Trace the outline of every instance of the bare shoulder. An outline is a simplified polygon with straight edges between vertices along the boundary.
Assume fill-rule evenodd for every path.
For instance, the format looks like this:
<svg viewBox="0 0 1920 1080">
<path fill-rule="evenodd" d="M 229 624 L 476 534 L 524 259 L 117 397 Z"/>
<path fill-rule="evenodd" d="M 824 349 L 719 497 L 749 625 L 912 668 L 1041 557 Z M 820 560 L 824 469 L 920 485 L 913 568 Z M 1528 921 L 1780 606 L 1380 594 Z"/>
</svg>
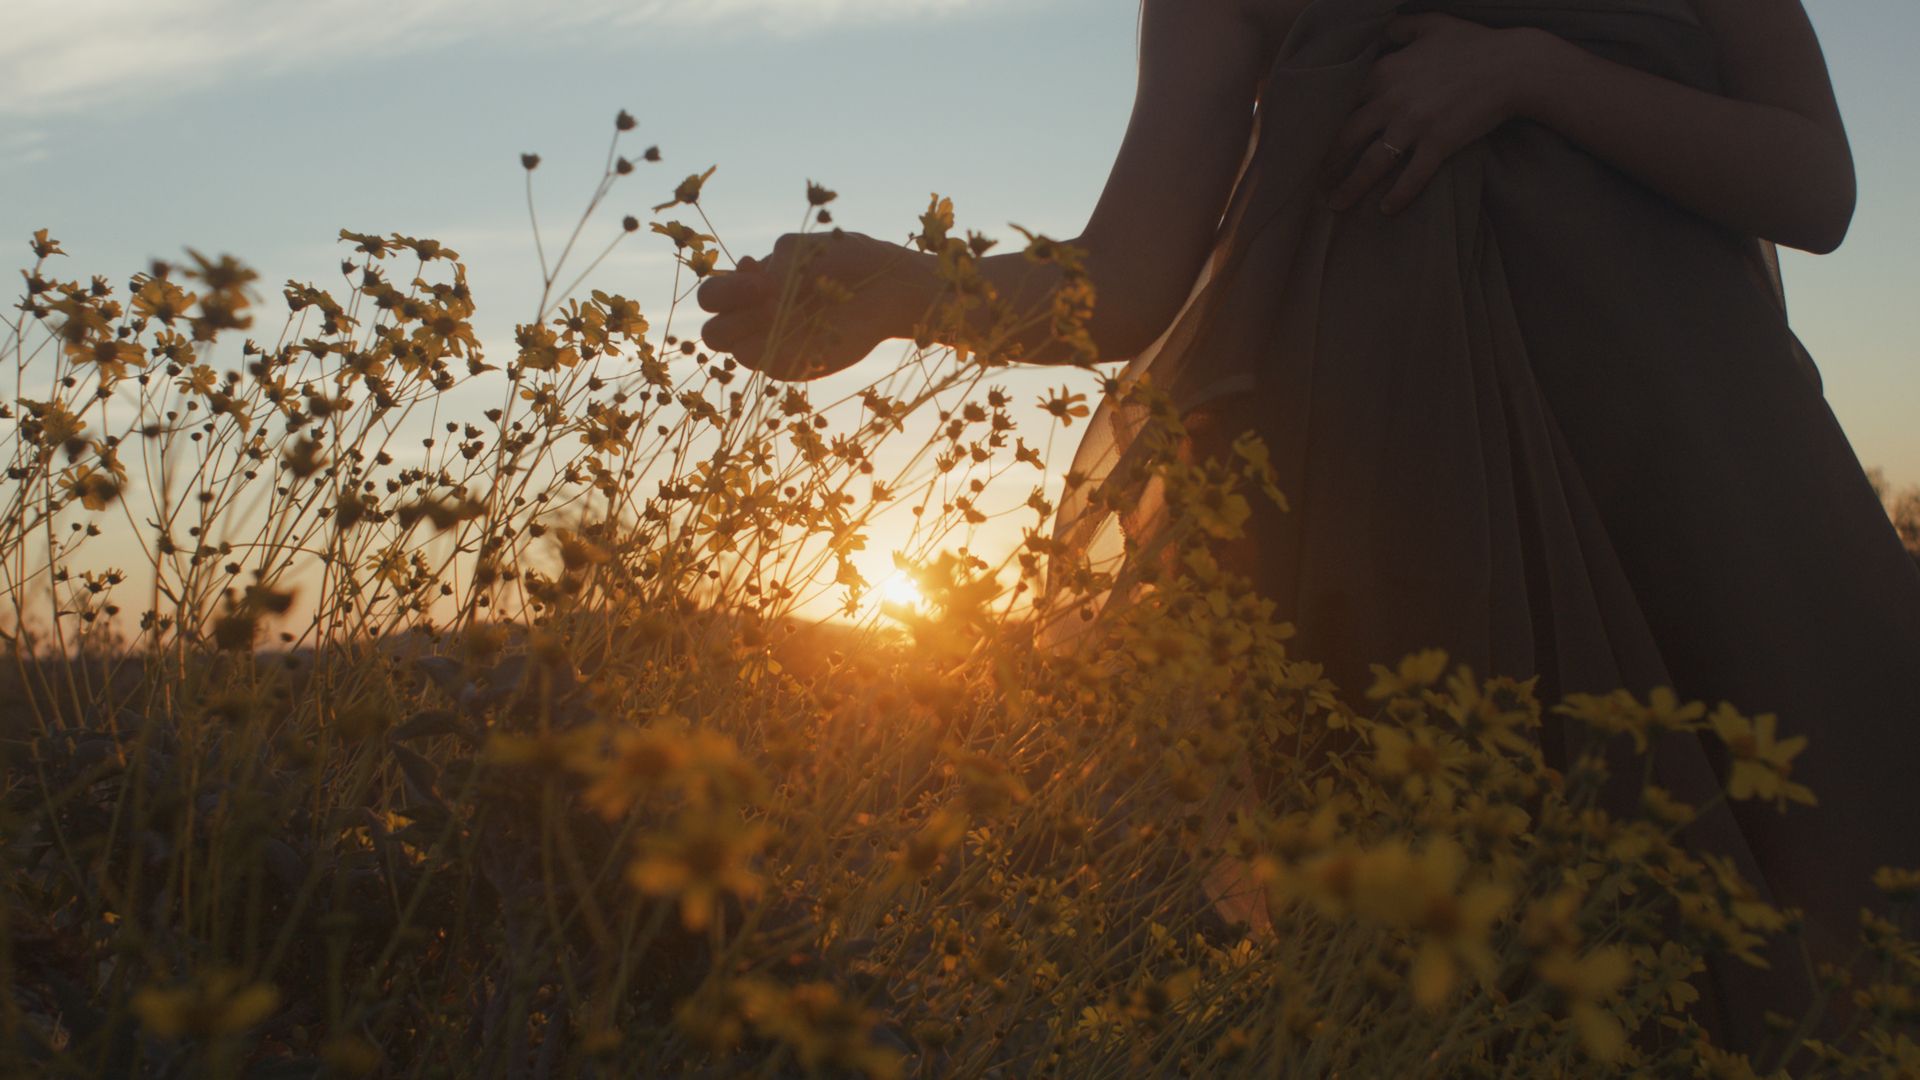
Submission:
<svg viewBox="0 0 1920 1080">
<path fill-rule="evenodd" d="M 1189 34 L 1228 35 L 1269 55 L 1277 51 L 1297 17 L 1314 0 L 1142 0 L 1142 25 L 1162 29 L 1164 38 L 1181 36 L 1179 27 Z"/>
<path fill-rule="evenodd" d="M 1838 116 L 1829 73 L 1812 24 L 1801 0 L 1690 0 L 1719 46 L 1727 92 L 1745 100 L 1789 109 L 1816 121 L 1837 126 Z"/>
<path fill-rule="evenodd" d="M 1275 12 L 1296 0 L 1141 0 L 1141 74 L 1155 88 L 1146 100 L 1150 103 L 1202 98 L 1210 99 L 1207 109 L 1221 107 L 1253 93 L 1260 74 L 1266 70 L 1292 20 L 1280 21 Z"/>
</svg>

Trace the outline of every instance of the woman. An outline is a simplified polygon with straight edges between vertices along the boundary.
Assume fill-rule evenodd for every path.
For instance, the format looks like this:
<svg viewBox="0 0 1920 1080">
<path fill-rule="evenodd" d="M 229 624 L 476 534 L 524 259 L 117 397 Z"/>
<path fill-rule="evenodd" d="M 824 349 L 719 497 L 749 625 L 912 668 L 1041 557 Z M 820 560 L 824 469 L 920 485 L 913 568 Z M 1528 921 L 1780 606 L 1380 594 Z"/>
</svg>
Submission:
<svg viewBox="0 0 1920 1080">
<path fill-rule="evenodd" d="M 1138 102 L 1107 186 L 1079 239 L 1099 300 L 1090 330 L 1104 357 L 1123 357 L 1219 433 L 1254 428 L 1266 439 L 1293 509 L 1255 519 L 1256 579 L 1300 630 L 1297 648 L 1345 686 L 1360 684 L 1367 664 L 1437 645 L 1478 672 L 1541 676 L 1541 695 L 1672 685 L 1684 696 L 1779 715 L 1782 729 L 1812 736 L 1793 771 L 1822 801 L 1784 816 L 1748 802 L 1700 821 L 1689 840 L 1729 855 L 1779 903 L 1804 908 L 1816 953 L 1842 956 L 1877 866 L 1920 866 L 1920 803 L 1909 775 L 1920 754 L 1920 583 L 1787 324 L 1771 245 L 1831 252 L 1846 234 L 1856 197 L 1850 152 L 1819 47 L 1799 0 L 1146 0 Z M 856 235 L 827 244 L 813 268 L 862 287 L 834 316 L 839 342 L 801 352 L 766 349 L 774 286 L 799 249 L 795 238 L 701 289 L 708 345 L 787 378 L 841 368 L 912 326 L 937 288 L 927 257 Z M 1656 750 L 1659 783 L 1696 805 L 1714 796 L 1717 764 L 1697 738 L 1676 735 Z M 1126 453 L 1130 417 L 1103 408 L 1074 466 L 1094 476 Z M 1749 974 L 1721 972 L 1722 1030 L 1748 1044 L 1759 1034 Z M 1017 254 L 985 259 L 985 272 L 1010 298 L 1039 298 L 1052 283 Z M 1782 956 L 1763 994 L 1794 993 L 1798 964 Z M 1062 509 L 1070 541 L 1092 525 L 1071 500 Z"/>
</svg>

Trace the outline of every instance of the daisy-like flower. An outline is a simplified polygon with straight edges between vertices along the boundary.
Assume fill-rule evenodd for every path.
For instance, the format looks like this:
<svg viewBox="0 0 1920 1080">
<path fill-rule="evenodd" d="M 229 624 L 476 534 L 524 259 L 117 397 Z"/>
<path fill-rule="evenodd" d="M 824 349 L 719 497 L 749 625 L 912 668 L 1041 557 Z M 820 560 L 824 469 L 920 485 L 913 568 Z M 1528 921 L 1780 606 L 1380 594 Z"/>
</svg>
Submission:
<svg viewBox="0 0 1920 1080">
<path fill-rule="evenodd" d="M 1457 723 L 1463 735 L 1474 740 L 1488 754 L 1509 753 L 1520 756 L 1532 755 L 1536 748 L 1530 729 L 1539 726 L 1538 706 L 1532 695 L 1536 679 L 1523 683 L 1504 677 L 1488 680 L 1483 688 L 1469 667 L 1462 665 L 1446 677 L 1444 694 L 1434 694 L 1432 702 Z"/>
<path fill-rule="evenodd" d="M 1636 753 L 1645 753 L 1649 747 L 1648 734 L 1653 722 L 1648 709 L 1640 704 L 1629 691 L 1621 689 L 1602 695 L 1579 693 L 1569 694 L 1562 703 L 1553 707 L 1553 713 L 1567 716 L 1607 735 L 1628 735 L 1633 739 Z"/>
<path fill-rule="evenodd" d="M 1556 949 L 1536 962 L 1536 971 L 1543 981 L 1561 991 L 1568 1000 L 1569 1017 L 1588 1052 L 1601 1061 L 1615 1061 L 1626 1051 L 1626 1034 L 1620 1023 L 1605 1006 L 1619 992 L 1633 973 L 1633 961 L 1627 950 L 1617 946 L 1607 946 L 1579 955 L 1570 950 Z"/>
<path fill-rule="evenodd" d="M 1920 869 L 1881 867 L 1875 873 L 1872 880 L 1875 886 L 1891 898 L 1897 900 L 1911 900 L 1920 896 Z"/>
<path fill-rule="evenodd" d="M 1483 982 L 1497 974 L 1497 961 L 1490 942 L 1491 932 L 1513 904 L 1513 890 L 1495 881 L 1468 880 L 1468 858 L 1458 845 L 1442 839 L 1416 851 L 1403 843 L 1390 843 L 1365 852 L 1351 849 L 1326 853 L 1308 860 L 1297 874 L 1288 874 L 1274 884 L 1282 897 L 1306 897 L 1324 913 L 1338 918 L 1354 914 L 1370 921 L 1415 932 L 1418 942 L 1408 978 L 1414 1000 L 1425 1008 L 1441 1007 L 1452 993 L 1463 966 Z"/>
<path fill-rule="evenodd" d="M 618 819 L 649 793 L 660 788 L 685 768 L 691 755 L 685 739 L 678 734 L 655 727 L 620 730 L 614 734 L 611 756 L 605 760 L 592 759 L 587 762 L 593 778 L 583 794 L 584 800 L 608 820 Z"/>
<path fill-rule="evenodd" d="M 1790 779 L 1792 760 L 1808 745 L 1806 736 L 1777 739 L 1775 714 L 1762 714 L 1750 719 L 1723 701 L 1710 717 L 1711 725 L 1733 755 L 1733 764 L 1728 783 L 1729 796 L 1736 799 L 1760 798 L 1774 801 L 1779 809 L 1784 810 L 1789 801 L 1815 806 L 1817 800 L 1810 789 Z"/>
<path fill-rule="evenodd" d="M 1448 656 L 1444 650 L 1430 649 L 1403 657 L 1395 671 L 1378 664 L 1371 666 L 1374 682 L 1366 694 L 1370 700 L 1379 700 L 1414 691 L 1435 684 L 1447 670 Z"/>
<path fill-rule="evenodd" d="M 1382 776 L 1400 781 L 1402 793 L 1416 801 L 1430 797 L 1444 806 L 1452 805 L 1456 793 L 1466 784 L 1465 771 L 1473 756 L 1466 744 L 1428 725 L 1420 724 L 1404 729 L 1384 726 L 1374 729 L 1375 769 Z"/>
<path fill-rule="evenodd" d="M 630 864 L 626 877 L 637 889 L 650 896 L 678 899 L 683 924 L 688 930 L 698 932 L 710 925 L 724 893 L 748 900 L 760 894 L 766 884 L 764 878 L 750 866 L 752 858 L 764 847 L 770 835 L 766 826 L 744 823 L 731 814 L 716 815 L 694 814 L 682 819 L 679 827 L 668 834 L 643 840 L 641 855 Z"/>
<path fill-rule="evenodd" d="M 1665 686 L 1655 688 L 1650 694 L 1646 708 L 1649 725 L 1653 730 L 1681 732 L 1697 730 L 1700 718 L 1705 715 L 1706 707 L 1702 702 L 1681 703 L 1675 691 Z"/>
<path fill-rule="evenodd" d="M 163 1038 L 210 1037 L 240 1033 L 263 1021 L 278 1009 L 281 996 L 275 987 L 262 983 L 249 983 L 241 972 L 230 969 L 216 969 L 205 972 L 186 985 L 168 988 L 150 987 L 139 991 L 132 997 L 131 1006 L 145 1028 Z"/>
<path fill-rule="evenodd" d="M 829 983 L 807 982 L 787 989 L 767 980 L 744 980 L 731 988 L 738 1012 L 760 1034 L 785 1044 L 808 1074 L 823 1072 L 854 1073 L 872 1080 L 894 1080 L 902 1074 L 902 1062 L 898 1051 L 875 1042 L 872 1036 L 878 1019 L 868 1008 L 848 999 Z"/>
</svg>

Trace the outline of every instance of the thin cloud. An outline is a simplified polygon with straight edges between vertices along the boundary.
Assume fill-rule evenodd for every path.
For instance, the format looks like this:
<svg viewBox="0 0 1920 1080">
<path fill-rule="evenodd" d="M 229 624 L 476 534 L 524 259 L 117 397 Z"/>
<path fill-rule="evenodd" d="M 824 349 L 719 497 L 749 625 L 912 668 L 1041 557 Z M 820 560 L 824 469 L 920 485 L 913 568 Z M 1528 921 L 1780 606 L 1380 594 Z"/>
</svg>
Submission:
<svg viewBox="0 0 1920 1080">
<path fill-rule="evenodd" d="M 313 0 L 301 3 L 263 3 L 258 0 L 69 0 L 65 3 L 22 4 L 6 15 L 7 32 L 0 36 L 0 116 L 46 115 L 213 86 L 247 75 L 319 68 L 348 59 L 427 53 L 472 40 L 545 35 L 588 27 L 699 28 L 712 33 L 798 36 L 836 25 L 948 16 L 1007 5 L 1012 0 L 553 0 L 535 6 L 522 0 Z"/>
<path fill-rule="evenodd" d="M 0 133 L 0 168 L 37 163 L 48 159 L 51 153 L 47 145 L 47 131 L 29 128 L 20 130 Z"/>
</svg>

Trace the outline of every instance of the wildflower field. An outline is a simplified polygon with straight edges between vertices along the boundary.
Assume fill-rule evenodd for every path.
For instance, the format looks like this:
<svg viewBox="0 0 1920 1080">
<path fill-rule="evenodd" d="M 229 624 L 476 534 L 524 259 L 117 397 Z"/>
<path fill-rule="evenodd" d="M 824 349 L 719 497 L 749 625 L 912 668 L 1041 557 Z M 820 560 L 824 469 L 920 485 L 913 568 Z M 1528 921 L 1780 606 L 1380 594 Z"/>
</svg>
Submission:
<svg viewBox="0 0 1920 1080">
<path fill-rule="evenodd" d="M 1539 702 L 1532 683 L 1482 678 L 1437 652 L 1383 659 L 1368 687 L 1336 687 L 1287 647 L 1291 629 L 1215 553 L 1275 491 L 1260 444 L 1242 438 L 1225 460 L 1194 461 L 1173 412 L 1145 385 L 1107 385 L 1151 416 L 1145 460 L 1100 495 L 1119 504 L 1150 487 L 1170 509 L 1167 526 L 1112 564 L 1055 550 L 1043 459 L 1098 403 L 1063 388 L 1022 412 L 997 381 L 1036 324 L 1094 362 L 1084 323 L 1096 300 L 1070 247 L 1028 235 L 1026 255 L 1062 282 L 1043 310 L 1013 311 L 973 270 L 993 242 L 955 229 L 952 206 L 936 198 L 915 231 L 949 285 L 922 342 L 862 390 L 830 402 L 712 355 L 631 299 L 573 287 L 616 244 L 670 245 L 678 298 L 728 259 L 689 176 L 647 222 L 631 216 L 599 239 L 585 226 L 616 185 L 644 183 L 657 152 L 622 152 L 622 112 L 599 190 L 568 242 L 540 247 L 546 293 L 506 354 L 481 349 L 460 256 L 431 239 L 344 231 L 333 284 L 285 283 L 283 322 L 247 265 L 198 253 L 121 280 L 75 274 L 56 238 L 39 233 L 1 344 L 17 371 L 0 413 L 0 633 L 0 849 L 0 1075 L 61 1077 L 1058 1076 L 1920 1076 L 1919 867 L 1882 870 L 1887 915 L 1862 915 L 1858 964 L 1818 966 L 1813 1006 L 1764 1016 L 1765 1044 L 1747 1055 L 1718 1048 L 1696 1012 L 1705 965 L 1792 961 L 1795 914 L 1770 907 L 1729 864 L 1678 842 L 1700 812 L 1639 779 L 1647 748 L 1668 732 L 1705 732 L 1729 748 L 1728 797 L 1792 806 L 1817 799 L 1790 775 L 1805 739 L 1721 704 L 1619 694 Z M 836 286 L 799 280 L 786 332 L 803 338 Z M 1586 734 L 1562 769 L 1544 759 L 1537 732 L 1558 717 Z M 831 191 L 809 184 L 806 235 L 831 230 Z M 996 523 L 1024 537 L 995 558 L 975 539 Z M 470 413 L 443 404 L 485 390 L 493 403 Z M 890 577 L 855 558 L 886 546 Z"/>
</svg>

